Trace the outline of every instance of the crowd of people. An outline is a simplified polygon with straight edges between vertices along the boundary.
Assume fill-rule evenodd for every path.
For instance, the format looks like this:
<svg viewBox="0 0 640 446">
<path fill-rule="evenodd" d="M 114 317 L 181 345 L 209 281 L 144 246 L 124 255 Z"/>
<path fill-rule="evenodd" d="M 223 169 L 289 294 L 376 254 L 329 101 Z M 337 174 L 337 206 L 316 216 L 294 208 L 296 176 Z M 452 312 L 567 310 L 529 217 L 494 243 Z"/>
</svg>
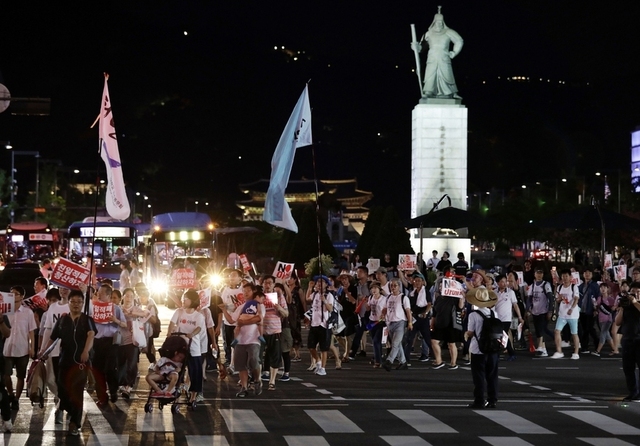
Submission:
<svg viewBox="0 0 640 446">
<path fill-rule="evenodd" d="M 607 270 L 595 278 L 591 267 L 585 266 L 581 271 L 546 271 L 526 260 L 522 269 L 495 275 L 477 267 L 470 268 L 461 254 L 456 263 L 437 261 L 436 252 L 421 268 L 409 271 L 379 267 L 372 275 L 365 265 L 335 276 L 323 274 L 310 278 L 305 290 L 295 274 L 283 281 L 268 274 L 255 278 L 235 269 L 224 270 L 225 284 L 221 290 L 212 290 L 210 306 L 202 307 L 198 290 L 190 289 L 183 292 L 181 305 L 171 317 L 166 335 L 177 334 L 187 340 L 187 348 L 158 356 L 153 341 L 161 335 L 158 308 L 143 282 L 116 291 L 108 281 L 80 290 L 50 287 L 44 276 L 36 279 L 35 289 L 46 294 L 48 309 L 42 313 L 20 304 L 26 295 L 23 287 L 13 287 L 17 311 L 9 315 L 0 315 L 3 381 L 0 402 L 3 431 L 12 430 L 11 411 L 18 410 L 30 358 L 40 357 L 47 361 L 50 377 L 48 385 L 56 400 L 55 423 L 62 423 L 66 411 L 71 435 L 78 435 L 81 421 L 83 388 L 95 393 L 99 408 L 131 395 L 138 384 L 140 354 L 145 354 L 150 364 L 146 379 L 155 398 L 173 398 L 184 391 L 189 404 L 201 401 L 207 372 L 218 371 L 220 379 L 238 379 L 238 399 L 263 393 L 263 387 L 274 392 L 278 383 L 291 380 L 291 363 L 302 362 L 302 345 L 308 348 L 310 360 L 308 370 L 326 377 L 330 351 L 338 371 L 346 361 L 367 361 L 375 369 L 408 370 L 414 349 L 419 352 L 418 361 L 430 363 L 430 368 L 456 370 L 460 363 L 470 365 L 475 386 L 473 408 L 497 407 L 498 356 L 513 362 L 522 351 L 535 350 L 534 355 L 556 359 L 565 357 L 563 348 L 571 348 L 570 358 L 577 361 L 583 354 L 621 356 L 629 394 L 625 401 L 640 401 L 637 370 L 640 366 L 640 266 L 632 269 L 632 280 L 612 281 Z M 496 320 L 499 333 L 505 335 L 499 352 L 485 349 L 485 325 Z M 443 355 L 442 346 L 448 349 L 448 362 Z M 178 378 L 186 368 L 184 383 Z M 553 341 L 553 353 L 546 348 Z M 370 338 L 372 349 L 366 348 Z"/>
</svg>

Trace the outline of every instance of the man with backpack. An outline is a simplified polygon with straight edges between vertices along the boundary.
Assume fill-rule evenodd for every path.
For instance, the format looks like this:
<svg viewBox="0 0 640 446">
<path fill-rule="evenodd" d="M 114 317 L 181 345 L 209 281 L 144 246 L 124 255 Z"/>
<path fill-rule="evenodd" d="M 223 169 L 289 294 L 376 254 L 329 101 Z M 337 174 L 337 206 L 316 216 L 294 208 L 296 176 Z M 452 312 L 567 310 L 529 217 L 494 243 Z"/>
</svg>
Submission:
<svg viewBox="0 0 640 446">
<path fill-rule="evenodd" d="M 495 408 L 498 400 L 498 372 L 499 352 L 504 348 L 506 335 L 504 333 L 502 324 L 492 309 L 498 301 L 496 293 L 482 286 L 477 288 L 471 288 L 465 295 L 465 300 L 478 309 L 469 313 L 467 330 L 464 334 L 465 341 L 470 339 L 471 369 L 474 386 L 474 401 L 467 406 L 474 409 Z"/>
<path fill-rule="evenodd" d="M 532 315 L 537 339 L 536 355 L 540 357 L 547 357 L 548 355 L 544 339 L 545 332 L 551 338 L 555 337 L 548 327 L 548 322 L 552 317 L 554 297 L 552 286 L 549 282 L 543 280 L 544 272 L 541 268 L 536 268 L 535 273 L 535 280 L 529 288 L 526 308 L 528 313 Z"/>
<path fill-rule="evenodd" d="M 571 272 L 568 268 L 561 271 L 561 279 L 562 283 L 557 287 L 556 294 L 556 301 L 559 302 L 558 313 L 554 335 L 555 335 L 556 352 L 552 355 L 551 359 L 560 359 L 565 356 L 562 352 L 561 333 L 565 325 L 569 325 L 574 345 L 574 352 L 570 358 L 576 360 L 580 358 L 579 353 L 579 349 L 580 343 L 578 335 L 578 323 L 580 311 L 578 304 L 579 298 L 579 292 L 578 287 L 571 283 Z"/>
</svg>

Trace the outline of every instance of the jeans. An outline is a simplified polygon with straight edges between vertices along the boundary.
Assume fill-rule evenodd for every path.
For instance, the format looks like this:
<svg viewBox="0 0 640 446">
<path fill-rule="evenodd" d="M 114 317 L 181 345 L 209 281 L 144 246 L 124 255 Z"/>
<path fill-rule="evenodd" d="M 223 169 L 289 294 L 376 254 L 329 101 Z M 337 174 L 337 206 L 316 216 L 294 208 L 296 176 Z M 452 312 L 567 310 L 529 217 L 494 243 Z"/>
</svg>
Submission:
<svg viewBox="0 0 640 446">
<path fill-rule="evenodd" d="M 418 332 L 422 335 L 423 340 L 421 344 L 422 355 L 428 356 L 429 354 L 428 346 L 425 352 L 425 341 L 427 346 L 431 344 L 430 327 L 430 318 L 416 318 L 416 322 L 413 324 L 413 328 L 406 332 L 405 340 L 403 342 L 405 358 L 410 362 L 410 354 L 413 344 L 415 338 Z"/>
<path fill-rule="evenodd" d="M 391 345 L 391 351 L 386 359 L 392 363 L 398 357 L 400 363 L 402 364 L 406 362 L 404 351 L 402 347 L 402 342 L 405 330 L 406 321 L 398 321 L 394 322 L 387 322 L 389 341 Z"/>
</svg>

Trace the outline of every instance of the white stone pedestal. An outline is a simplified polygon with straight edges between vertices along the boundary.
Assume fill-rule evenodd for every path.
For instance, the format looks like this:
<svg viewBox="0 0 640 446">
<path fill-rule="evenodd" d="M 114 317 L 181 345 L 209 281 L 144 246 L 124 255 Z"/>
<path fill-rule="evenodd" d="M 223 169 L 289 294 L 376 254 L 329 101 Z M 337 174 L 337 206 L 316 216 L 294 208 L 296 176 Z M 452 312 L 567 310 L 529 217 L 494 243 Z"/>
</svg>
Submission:
<svg viewBox="0 0 640 446">
<path fill-rule="evenodd" d="M 450 99 L 428 99 L 414 108 L 412 114 L 412 163 L 411 186 L 411 218 L 428 213 L 436 202 L 445 194 L 449 196 L 453 207 L 467 210 L 467 110 L 460 100 Z M 448 205 L 445 200 L 443 206 Z"/>
</svg>

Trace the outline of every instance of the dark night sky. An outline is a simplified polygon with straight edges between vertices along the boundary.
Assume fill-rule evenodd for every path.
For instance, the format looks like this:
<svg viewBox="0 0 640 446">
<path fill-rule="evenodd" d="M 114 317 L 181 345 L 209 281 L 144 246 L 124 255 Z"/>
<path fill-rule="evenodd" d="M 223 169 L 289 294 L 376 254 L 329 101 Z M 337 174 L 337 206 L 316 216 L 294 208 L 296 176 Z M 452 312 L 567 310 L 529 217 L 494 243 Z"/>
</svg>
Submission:
<svg viewBox="0 0 640 446">
<path fill-rule="evenodd" d="M 239 198 L 236 184 L 269 177 L 272 152 L 305 82 L 309 79 L 318 176 L 325 179 L 357 176 L 361 188 L 374 191 L 377 204 L 397 204 L 401 215 L 408 215 L 409 201 L 411 111 L 419 99 L 408 25 L 414 22 L 420 35 L 430 25 L 438 3 L 442 4 L 446 23 L 465 38 L 465 46 L 453 65 L 460 92 L 469 111 L 469 189 L 508 188 L 525 182 L 565 175 L 588 175 L 598 169 L 628 168 L 630 131 L 640 124 L 639 99 L 640 2 L 474 1 L 408 1 L 222 2 L 213 1 L 133 2 L 78 3 L 80 8 L 52 2 L 37 7 L 3 5 L 0 33 L 0 80 L 15 97 L 51 97 L 53 106 L 49 118 L 0 115 L 0 140 L 10 140 L 17 150 L 39 150 L 44 157 L 61 159 L 68 167 L 97 168 L 97 130 L 88 128 L 97 115 L 105 70 L 111 75 L 109 83 L 125 178 L 131 188 L 150 194 L 158 211 L 184 210 L 185 197 L 205 198 L 226 208 Z M 310 150 L 299 150 L 291 179 L 312 175 Z M 275 49 L 275 45 L 305 52 L 297 62 Z M 503 80 L 509 76 L 530 76 L 531 83 L 514 85 Z M 552 79 L 547 85 L 536 82 L 539 78 Z M 0 167 L 8 168 L 6 157 Z"/>
</svg>

